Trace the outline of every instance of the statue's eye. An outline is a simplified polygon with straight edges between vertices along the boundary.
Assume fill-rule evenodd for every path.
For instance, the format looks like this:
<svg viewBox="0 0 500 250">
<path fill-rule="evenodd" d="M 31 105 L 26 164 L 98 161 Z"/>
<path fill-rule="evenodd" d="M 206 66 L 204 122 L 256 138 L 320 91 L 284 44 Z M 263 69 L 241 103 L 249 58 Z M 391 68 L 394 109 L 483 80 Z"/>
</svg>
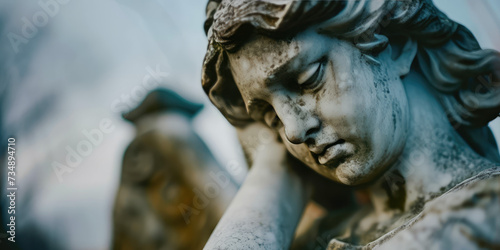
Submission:
<svg viewBox="0 0 500 250">
<path fill-rule="evenodd" d="M 316 87 L 322 78 L 324 69 L 324 63 L 322 62 L 319 62 L 312 64 L 307 70 L 300 74 L 297 81 L 300 87 L 308 89 L 312 89 L 312 88 Z"/>
</svg>

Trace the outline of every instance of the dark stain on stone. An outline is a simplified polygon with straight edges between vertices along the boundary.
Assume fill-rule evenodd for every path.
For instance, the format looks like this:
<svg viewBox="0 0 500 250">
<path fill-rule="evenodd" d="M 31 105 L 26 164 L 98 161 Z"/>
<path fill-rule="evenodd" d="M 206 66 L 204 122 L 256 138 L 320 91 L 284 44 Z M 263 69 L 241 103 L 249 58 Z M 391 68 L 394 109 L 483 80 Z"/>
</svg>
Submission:
<svg viewBox="0 0 500 250">
<path fill-rule="evenodd" d="M 300 107 L 301 106 L 305 106 L 305 101 L 303 99 L 299 99 L 298 103 Z"/>
<path fill-rule="evenodd" d="M 401 116 L 402 114 L 401 110 L 399 106 L 396 102 L 397 101 L 393 101 L 392 104 L 392 118 L 393 122 L 394 130 L 396 130 L 397 124 L 397 117 Z"/>
<path fill-rule="evenodd" d="M 424 197 L 418 197 L 412 204 L 410 207 L 411 214 L 417 214 L 421 212 L 422 211 L 425 204 Z"/>
<path fill-rule="evenodd" d="M 394 209 L 398 209 L 404 212 L 404 207 L 406 200 L 406 194 L 405 181 L 403 176 L 399 172 L 395 171 L 387 175 L 386 180 L 382 183 L 382 187 L 387 193 L 389 198 L 387 202 L 387 207 Z"/>
<path fill-rule="evenodd" d="M 396 124 L 397 122 L 395 113 L 393 110 L 392 114 L 393 124 L 394 131 L 396 128 Z"/>
</svg>

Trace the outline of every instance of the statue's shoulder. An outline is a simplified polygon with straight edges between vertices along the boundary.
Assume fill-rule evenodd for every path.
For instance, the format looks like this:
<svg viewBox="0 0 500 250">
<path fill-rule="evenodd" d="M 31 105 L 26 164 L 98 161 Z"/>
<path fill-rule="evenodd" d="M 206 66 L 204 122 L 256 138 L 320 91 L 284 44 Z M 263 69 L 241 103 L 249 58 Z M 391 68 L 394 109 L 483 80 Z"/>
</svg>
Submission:
<svg viewBox="0 0 500 250">
<path fill-rule="evenodd" d="M 358 245 L 353 245 L 337 239 L 332 239 L 329 243 L 327 249 L 400 249 L 402 245 L 406 249 L 500 249 L 500 167 L 496 167 L 484 171 L 464 181 L 440 196 L 427 203 L 421 212 L 408 222 L 396 228 L 374 241 L 362 246 Z"/>
<path fill-rule="evenodd" d="M 378 242 L 381 249 L 392 249 L 398 246 L 404 245 L 410 248 L 421 249 L 500 249 L 500 167 L 486 170 L 464 181 L 439 197 L 426 204 L 422 212 L 411 222 L 396 232 L 385 241 Z"/>
</svg>

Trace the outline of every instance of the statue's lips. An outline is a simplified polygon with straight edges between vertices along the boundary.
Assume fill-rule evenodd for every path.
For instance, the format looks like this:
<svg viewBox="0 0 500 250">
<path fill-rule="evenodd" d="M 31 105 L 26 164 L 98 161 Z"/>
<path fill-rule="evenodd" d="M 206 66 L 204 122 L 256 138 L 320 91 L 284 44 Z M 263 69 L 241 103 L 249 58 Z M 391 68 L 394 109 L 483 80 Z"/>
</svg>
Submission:
<svg viewBox="0 0 500 250">
<path fill-rule="evenodd" d="M 349 154 L 349 151 L 344 140 L 338 140 L 338 141 L 332 144 L 327 146 L 321 154 L 317 155 L 317 160 L 319 164 L 324 165 L 330 165 L 334 163 L 336 161 L 345 157 Z"/>
</svg>

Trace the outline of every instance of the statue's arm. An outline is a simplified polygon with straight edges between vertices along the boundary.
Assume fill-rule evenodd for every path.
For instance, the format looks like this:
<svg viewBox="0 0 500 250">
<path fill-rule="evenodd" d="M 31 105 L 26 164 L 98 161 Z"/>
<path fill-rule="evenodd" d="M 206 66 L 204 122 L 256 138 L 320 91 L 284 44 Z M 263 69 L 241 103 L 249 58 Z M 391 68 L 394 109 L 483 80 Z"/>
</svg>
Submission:
<svg viewBox="0 0 500 250">
<path fill-rule="evenodd" d="M 253 153 L 252 166 L 243 184 L 206 244 L 205 249 L 288 249 L 293 239 L 295 230 L 309 197 L 309 193 L 304 181 L 299 176 L 289 165 L 287 152 L 284 146 L 274 138 L 266 141 Z"/>
</svg>

